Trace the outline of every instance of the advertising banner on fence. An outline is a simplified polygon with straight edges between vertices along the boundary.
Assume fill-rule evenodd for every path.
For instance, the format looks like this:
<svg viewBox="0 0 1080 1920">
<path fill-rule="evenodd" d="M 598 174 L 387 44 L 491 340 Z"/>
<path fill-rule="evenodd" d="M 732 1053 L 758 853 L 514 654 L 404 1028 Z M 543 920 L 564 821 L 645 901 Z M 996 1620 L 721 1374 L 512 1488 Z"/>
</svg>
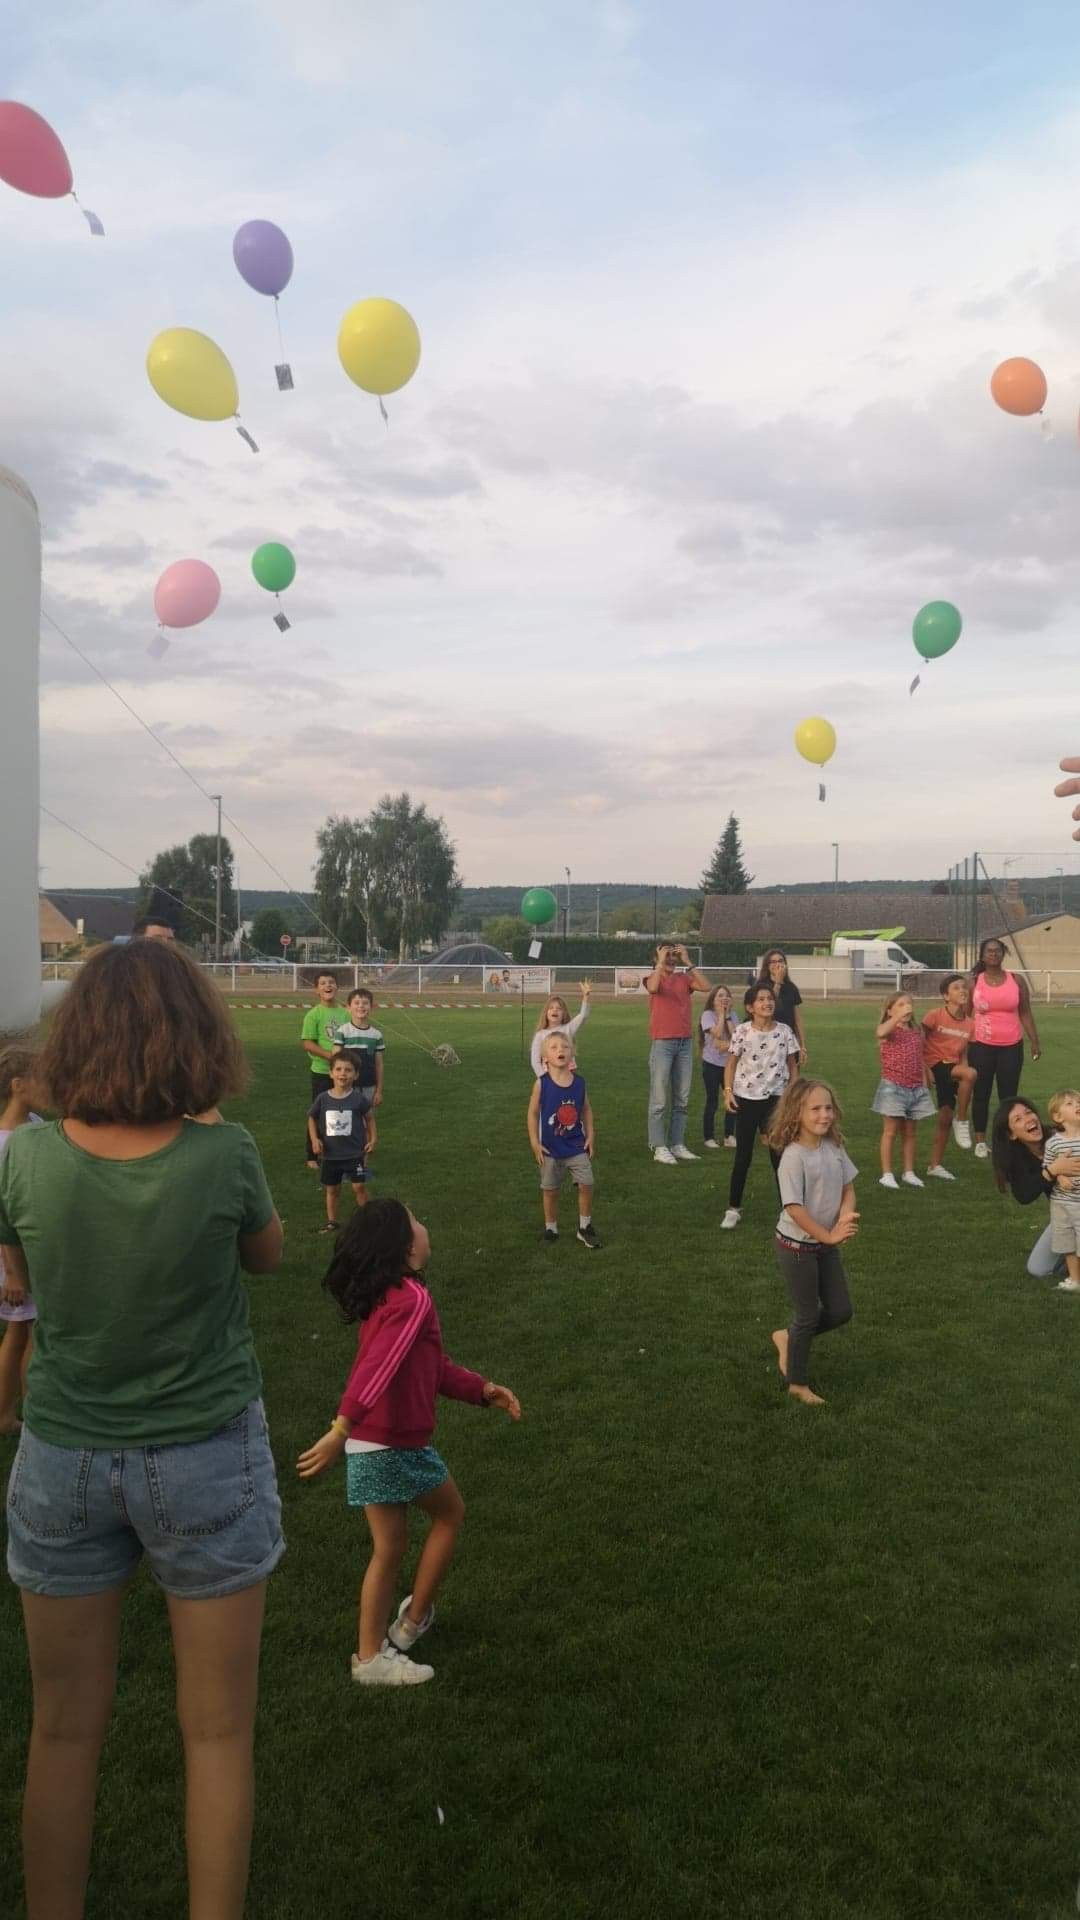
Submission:
<svg viewBox="0 0 1080 1920">
<path fill-rule="evenodd" d="M 516 966 L 509 966 L 500 970 L 492 968 L 484 972 L 484 991 L 488 993 L 525 994 L 543 995 L 551 991 L 551 969 L 542 967 L 525 968 Z"/>
</svg>

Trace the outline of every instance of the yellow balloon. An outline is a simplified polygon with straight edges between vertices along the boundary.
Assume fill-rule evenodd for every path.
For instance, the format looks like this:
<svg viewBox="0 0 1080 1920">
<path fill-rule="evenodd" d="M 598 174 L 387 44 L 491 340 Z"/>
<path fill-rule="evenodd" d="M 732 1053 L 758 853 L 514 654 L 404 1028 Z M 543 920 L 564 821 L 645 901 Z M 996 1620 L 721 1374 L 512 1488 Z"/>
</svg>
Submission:
<svg viewBox="0 0 1080 1920">
<path fill-rule="evenodd" d="M 231 365 L 221 350 L 209 337 L 198 331 L 186 328 L 172 328 L 159 333 L 151 344 L 147 357 L 147 370 L 150 381 L 158 395 L 175 410 L 195 419 L 215 421 L 231 418 L 237 413 L 239 402 L 237 382 Z"/>
<path fill-rule="evenodd" d="M 350 379 L 364 391 L 381 396 L 397 391 L 411 379 L 419 363 L 421 350 L 420 336 L 415 322 L 406 309 L 393 300 L 374 297 L 358 301 L 346 313 L 339 328 L 338 351 L 343 367 Z"/>
<path fill-rule="evenodd" d="M 827 720 L 818 715 L 803 720 L 796 728 L 794 737 L 797 750 L 807 761 L 822 767 L 832 757 L 837 743 L 835 730 Z"/>
</svg>

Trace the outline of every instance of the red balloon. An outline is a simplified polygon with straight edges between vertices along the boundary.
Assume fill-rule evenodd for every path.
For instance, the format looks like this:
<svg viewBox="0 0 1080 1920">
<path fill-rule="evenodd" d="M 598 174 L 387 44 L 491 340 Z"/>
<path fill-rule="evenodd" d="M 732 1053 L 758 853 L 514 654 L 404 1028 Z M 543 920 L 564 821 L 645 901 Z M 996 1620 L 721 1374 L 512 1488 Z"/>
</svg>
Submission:
<svg viewBox="0 0 1080 1920">
<path fill-rule="evenodd" d="M 73 176 L 67 154 L 60 140 L 48 123 L 30 107 L 14 101 L 0 101 L 0 178 L 19 191 L 38 197 L 59 198 L 72 192 Z"/>
</svg>

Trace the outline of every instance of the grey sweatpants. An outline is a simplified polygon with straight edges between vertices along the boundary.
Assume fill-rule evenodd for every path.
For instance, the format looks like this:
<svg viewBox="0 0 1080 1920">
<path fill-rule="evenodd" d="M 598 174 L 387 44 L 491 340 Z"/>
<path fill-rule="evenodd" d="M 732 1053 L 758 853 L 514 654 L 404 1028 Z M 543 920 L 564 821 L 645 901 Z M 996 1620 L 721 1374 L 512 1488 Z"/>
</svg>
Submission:
<svg viewBox="0 0 1080 1920">
<path fill-rule="evenodd" d="M 789 1329 L 787 1375 L 788 1385 L 806 1386 L 810 1346 L 815 1335 L 827 1332 L 848 1322 L 853 1312 L 845 1273 L 838 1248 L 810 1242 L 796 1249 L 792 1242 L 777 1237 L 776 1248 L 778 1262 L 792 1302 L 793 1314 Z"/>
</svg>

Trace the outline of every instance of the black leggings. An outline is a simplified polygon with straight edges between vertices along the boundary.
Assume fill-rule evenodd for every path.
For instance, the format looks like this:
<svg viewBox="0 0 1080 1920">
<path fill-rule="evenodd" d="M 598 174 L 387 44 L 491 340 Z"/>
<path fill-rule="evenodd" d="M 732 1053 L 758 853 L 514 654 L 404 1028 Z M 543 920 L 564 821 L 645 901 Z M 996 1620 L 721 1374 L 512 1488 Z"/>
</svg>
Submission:
<svg viewBox="0 0 1080 1920">
<path fill-rule="evenodd" d="M 777 1105 L 778 1095 L 756 1101 L 737 1095 L 737 1111 L 735 1117 L 735 1132 L 736 1148 L 729 1195 L 729 1207 L 740 1208 L 757 1136 L 765 1131 Z M 780 1155 L 770 1148 L 770 1156 L 775 1176 L 779 1166 Z"/>
<path fill-rule="evenodd" d="M 838 1248 L 810 1242 L 798 1248 L 778 1236 L 776 1243 L 778 1261 L 791 1298 L 793 1312 L 790 1324 L 786 1377 L 789 1385 L 807 1386 L 807 1369 L 811 1343 L 814 1337 L 846 1324 L 852 1318 L 852 1308 L 845 1274 Z"/>
<path fill-rule="evenodd" d="M 1020 1041 L 1009 1046 L 997 1046 L 971 1041 L 968 1050 L 968 1063 L 976 1070 L 977 1076 L 973 1097 L 971 1118 L 975 1134 L 986 1133 L 992 1087 L 996 1079 L 998 1101 L 1004 1102 L 1014 1097 L 1018 1091 L 1024 1060 L 1024 1042 Z"/>
<path fill-rule="evenodd" d="M 715 1137 L 715 1122 L 718 1109 L 722 1099 L 724 1068 L 713 1063 L 701 1061 L 705 1090 L 705 1104 L 703 1120 L 704 1141 L 708 1142 Z M 724 1138 L 730 1137 L 735 1131 L 735 1116 L 724 1110 Z"/>
</svg>

